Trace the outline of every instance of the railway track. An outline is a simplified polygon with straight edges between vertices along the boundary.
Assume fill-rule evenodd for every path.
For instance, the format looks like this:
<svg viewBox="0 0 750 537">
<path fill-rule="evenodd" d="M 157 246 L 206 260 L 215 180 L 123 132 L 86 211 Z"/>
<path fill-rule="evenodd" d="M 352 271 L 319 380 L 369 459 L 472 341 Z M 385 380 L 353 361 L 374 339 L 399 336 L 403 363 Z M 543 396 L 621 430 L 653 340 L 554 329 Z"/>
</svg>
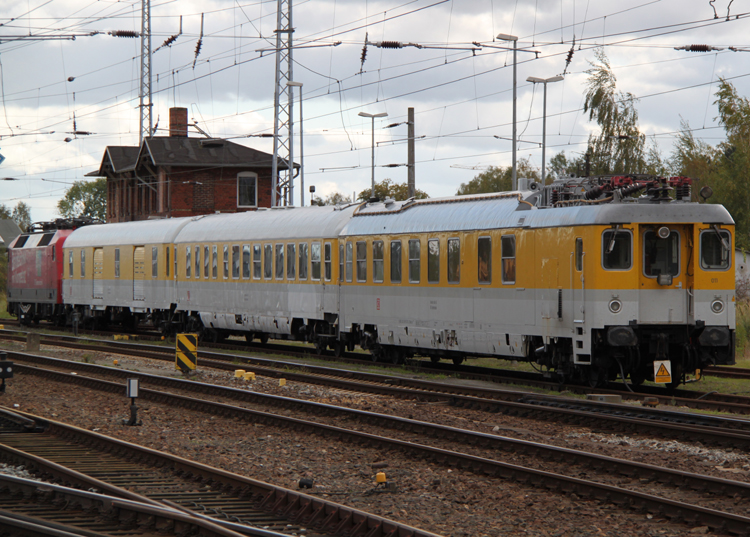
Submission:
<svg viewBox="0 0 750 537">
<path fill-rule="evenodd" d="M 3 409 L 0 418 L 0 456 L 4 461 L 19 464 L 48 479 L 66 483 L 82 489 L 104 491 L 107 495 L 143 505 L 150 528 L 156 530 L 168 523 L 161 520 L 155 511 L 160 510 L 171 513 L 178 522 L 173 525 L 183 533 L 192 535 L 180 520 L 192 520 L 197 527 L 208 528 L 198 535 L 231 537 L 243 534 L 263 537 L 303 535 L 311 537 L 358 536 L 378 537 L 396 534 L 411 537 L 438 537 L 432 534 L 324 500 L 270 485 L 164 453 L 60 423 Z M 12 499 L 5 502 L 2 495 L 4 488 L 0 488 L 0 508 L 11 510 Z M 123 519 L 125 523 L 139 523 L 141 517 L 132 515 Z M 9 485 L 10 496 L 16 490 Z M 16 511 L 24 513 L 24 508 L 19 506 Z M 69 519 L 70 513 L 59 516 Z"/>
<path fill-rule="evenodd" d="M 233 371 L 240 365 L 251 365 L 257 373 L 276 378 L 283 377 L 288 379 L 361 391 L 367 391 L 398 396 L 404 387 L 427 392 L 436 392 L 487 399 L 517 400 L 521 396 L 518 391 L 505 389 L 470 387 L 451 383 L 439 382 L 357 371 L 249 356 L 201 350 L 199 354 L 201 366 Z M 750 414 L 750 397 L 738 395 L 711 393 L 706 394 L 685 390 L 670 391 L 647 389 L 642 393 L 634 393 L 617 384 L 613 384 L 607 389 L 571 389 L 572 392 L 620 395 L 625 400 L 641 401 L 647 396 L 656 398 L 659 404 L 739 414 Z M 89 351 L 106 352 L 166 361 L 174 361 L 174 349 L 163 346 L 120 341 L 92 340 L 67 336 L 42 336 L 42 344 Z M 558 384 L 539 379 L 527 373 L 519 372 L 513 379 L 503 376 L 470 373 L 469 378 L 491 381 L 495 384 L 508 381 L 553 390 L 560 389 Z M 0 334 L 0 336 L 20 341 L 19 336 Z"/>
<path fill-rule="evenodd" d="M 257 404 L 294 411 L 294 416 L 306 414 L 316 416 L 316 421 L 213 401 L 165 391 L 163 385 L 159 389 L 141 388 L 141 397 L 157 403 L 184 408 L 226 418 L 248 420 L 266 426 L 325 436 L 352 444 L 374 447 L 381 451 L 398 451 L 414 458 L 467 469 L 480 474 L 493 476 L 641 510 L 647 510 L 676 520 L 702 524 L 733 533 L 750 532 L 750 519 L 732 511 L 737 499 L 750 497 L 750 484 L 685 472 L 563 448 L 374 413 L 233 389 L 222 388 L 224 398 L 244 399 L 246 394 Z M 62 372 L 23 369 L 20 374 L 39 374 L 51 379 L 76 382 L 94 389 L 111 391 L 122 390 L 124 385 Z M 388 429 L 399 433 L 397 439 L 331 424 L 356 423 L 368 430 Z M 425 438 L 474 447 L 468 453 L 425 444 Z M 183 384 L 182 391 L 195 393 L 196 389 L 205 395 L 206 385 L 172 379 Z M 496 459 L 500 453 L 513 458 L 522 457 L 527 464 L 512 464 Z M 601 474 L 618 476 L 615 484 L 602 481 Z M 529 461 L 544 461 L 545 468 L 528 467 Z M 595 471 L 600 481 L 580 478 Z M 551 461 L 559 461 L 553 471 L 548 470 Z M 745 434 L 745 442 L 750 441 L 750 434 Z"/>
</svg>

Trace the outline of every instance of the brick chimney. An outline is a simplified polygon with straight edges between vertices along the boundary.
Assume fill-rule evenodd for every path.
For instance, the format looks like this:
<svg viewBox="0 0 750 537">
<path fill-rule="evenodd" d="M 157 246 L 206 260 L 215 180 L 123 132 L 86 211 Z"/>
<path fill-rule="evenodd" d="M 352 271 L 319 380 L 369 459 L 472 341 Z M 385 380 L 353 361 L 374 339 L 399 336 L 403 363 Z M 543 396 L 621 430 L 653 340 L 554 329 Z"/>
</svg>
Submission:
<svg viewBox="0 0 750 537">
<path fill-rule="evenodd" d="M 188 137 L 188 112 L 187 108 L 177 107 L 169 109 L 169 137 Z"/>
</svg>

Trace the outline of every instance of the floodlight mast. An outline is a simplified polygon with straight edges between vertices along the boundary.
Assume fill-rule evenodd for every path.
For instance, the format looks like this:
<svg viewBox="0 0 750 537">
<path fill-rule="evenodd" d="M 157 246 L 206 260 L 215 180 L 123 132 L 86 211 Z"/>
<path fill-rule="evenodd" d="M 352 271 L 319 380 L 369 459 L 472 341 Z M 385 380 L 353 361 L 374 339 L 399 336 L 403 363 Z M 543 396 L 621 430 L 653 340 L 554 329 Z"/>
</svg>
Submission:
<svg viewBox="0 0 750 537">
<path fill-rule="evenodd" d="M 558 75 L 546 79 L 535 77 L 528 77 L 527 81 L 535 84 L 538 83 L 542 83 L 544 88 L 543 107 L 543 129 L 542 152 L 542 159 L 541 182 L 544 184 L 546 177 L 545 171 L 546 159 L 546 106 L 547 84 L 564 80 L 564 77 Z"/>
<path fill-rule="evenodd" d="M 364 112 L 359 112 L 358 116 L 362 117 L 371 118 L 372 123 L 371 132 L 371 148 L 372 146 L 371 155 L 371 193 L 370 197 L 373 198 L 375 195 L 374 189 L 375 185 L 375 175 L 374 173 L 375 165 L 374 148 L 375 150 L 374 133 L 374 119 L 377 118 L 387 117 L 388 114 L 384 112 L 383 113 L 371 114 Z"/>
</svg>

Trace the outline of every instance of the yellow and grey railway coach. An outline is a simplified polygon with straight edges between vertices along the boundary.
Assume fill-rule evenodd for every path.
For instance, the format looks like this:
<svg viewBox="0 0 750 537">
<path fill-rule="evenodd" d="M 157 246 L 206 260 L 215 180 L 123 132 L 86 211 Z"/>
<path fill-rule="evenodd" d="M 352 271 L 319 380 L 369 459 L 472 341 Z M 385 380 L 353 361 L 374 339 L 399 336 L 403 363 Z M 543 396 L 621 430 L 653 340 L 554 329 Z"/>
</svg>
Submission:
<svg viewBox="0 0 750 537">
<path fill-rule="evenodd" d="M 654 376 L 654 362 L 669 362 L 675 385 L 685 374 L 710 364 L 734 364 L 734 270 L 731 264 L 735 225 L 722 205 L 690 202 L 690 180 L 624 176 L 562 180 L 543 187 L 532 183 L 519 192 L 425 200 L 377 201 L 334 207 L 282 208 L 247 213 L 87 227 L 75 231 L 65 243 L 64 302 L 88 319 L 104 322 L 150 320 L 165 331 L 196 330 L 214 341 L 230 335 L 304 340 L 335 353 L 358 345 L 371 351 L 374 358 L 398 362 L 415 354 L 460 362 L 468 355 L 532 361 L 564 378 L 587 381 L 595 385 L 620 375 L 637 384 Z"/>
</svg>

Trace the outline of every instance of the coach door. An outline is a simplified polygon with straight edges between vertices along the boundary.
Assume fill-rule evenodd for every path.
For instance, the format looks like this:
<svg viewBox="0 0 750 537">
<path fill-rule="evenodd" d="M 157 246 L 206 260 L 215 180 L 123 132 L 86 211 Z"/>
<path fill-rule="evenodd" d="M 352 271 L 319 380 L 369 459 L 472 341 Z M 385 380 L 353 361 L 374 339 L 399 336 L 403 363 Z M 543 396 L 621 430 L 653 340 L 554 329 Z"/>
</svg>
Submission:
<svg viewBox="0 0 750 537">
<path fill-rule="evenodd" d="M 141 301 L 145 300 L 145 291 L 144 287 L 145 271 L 145 247 L 141 246 L 134 248 L 133 265 L 133 299 L 137 301 Z"/>
<path fill-rule="evenodd" d="M 692 264 L 693 238 L 692 225 L 641 225 L 640 230 L 640 246 L 641 264 L 639 277 L 641 297 L 639 301 L 639 319 L 640 323 L 659 324 L 683 324 L 687 322 L 691 311 L 692 277 L 695 268 Z"/>
<path fill-rule="evenodd" d="M 103 299 L 104 284 L 103 275 L 104 253 L 102 248 L 94 248 L 93 265 L 93 299 Z"/>
</svg>

